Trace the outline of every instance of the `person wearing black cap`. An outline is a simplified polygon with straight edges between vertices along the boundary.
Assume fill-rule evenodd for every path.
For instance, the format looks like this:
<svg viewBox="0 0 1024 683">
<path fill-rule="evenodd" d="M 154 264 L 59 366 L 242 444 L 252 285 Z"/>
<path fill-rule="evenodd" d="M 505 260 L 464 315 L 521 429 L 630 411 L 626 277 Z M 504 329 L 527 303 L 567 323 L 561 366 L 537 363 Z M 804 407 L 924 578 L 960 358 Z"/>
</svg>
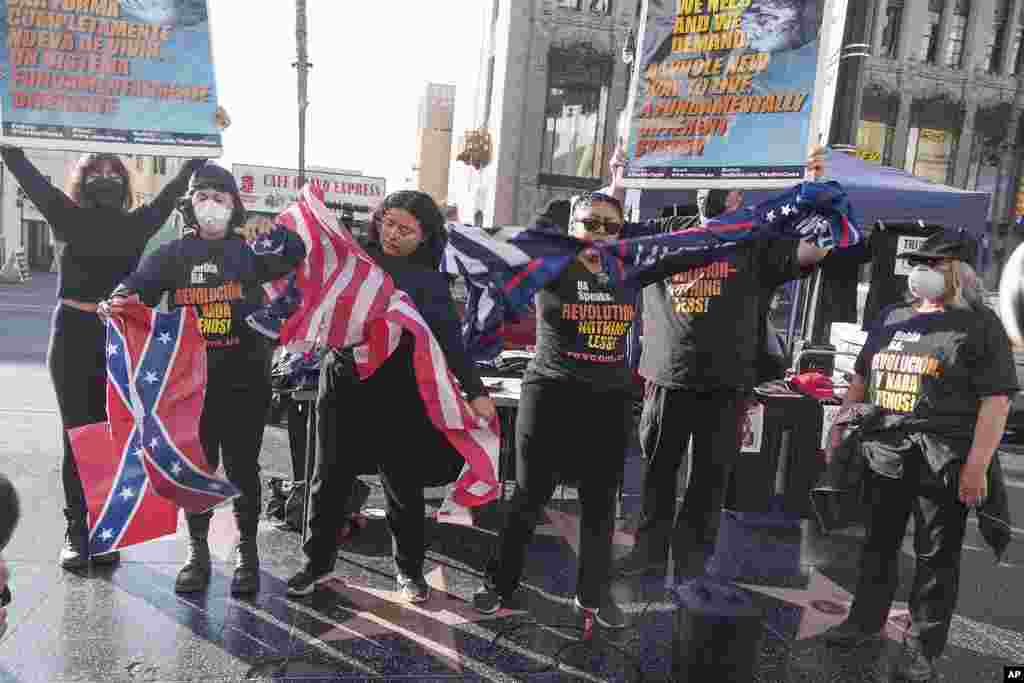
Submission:
<svg viewBox="0 0 1024 683">
<path fill-rule="evenodd" d="M 317 403 L 318 427 L 316 461 L 311 483 L 304 552 L 307 558 L 304 567 L 287 581 L 288 596 L 299 597 L 313 594 L 318 583 L 330 577 L 338 557 L 339 535 L 356 476 L 370 463 L 380 474 L 387 502 L 386 520 L 391 534 L 398 592 L 406 602 L 421 603 L 429 599 L 430 589 L 423 575 L 425 556 L 425 487 L 444 485 L 456 479 L 465 461 L 432 422 L 423 403 L 414 364 L 415 339 L 406 331 L 393 354 L 370 377 L 361 380 L 356 374 L 353 348 L 328 349 L 322 361 Z M 488 420 L 495 416 L 495 407 L 463 343 L 460 325 L 446 276 L 438 270 L 446 241 L 444 216 L 429 195 L 416 191 L 390 193 L 371 217 L 366 252 L 393 281 L 396 288 L 409 295 L 443 351 L 446 361 L 475 413 Z"/>
<path fill-rule="evenodd" d="M 161 228 L 174 209 L 175 203 L 186 190 L 189 177 L 206 159 L 194 159 L 184 164 L 181 170 L 150 203 L 136 207 L 130 173 L 120 158 L 112 154 L 84 154 L 68 178 L 68 193 L 61 191 L 32 164 L 20 148 L 3 147 L 0 151 L 4 163 L 26 195 L 45 218 L 55 238 L 66 245 L 60 254 L 57 292 L 58 304 L 54 312 L 47 360 L 64 428 L 62 472 L 67 528 L 59 562 L 66 569 L 78 569 L 93 563 L 112 563 L 119 559 L 117 551 L 89 557 L 85 496 L 66 430 L 106 420 L 106 330 L 97 313 L 97 304 L 137 266 L 148 241 Z"/>
<path fill-rule="evenodd" d="M 262 284 L 278 279 L 294 269 L 306 255 L 305 245 L 297 235 L 260 217 L 248 222 L 233 175 L 211 161 L 197 170 L 191 179 L 188 196 L 178 206 L 188 228 L 186 235 L 157 249 L 114 292 L 102 313 L 115 316 L 124 304 L 134 301 L 155 307 L 166 292 L 172 307 L 195 305 L 207 347 L 207 390 L 200 425 L 200 436 L 208 463 L 215 469 L 222 457 L 228 478 L 242 493 L 232 501 L 239 532 L 237 567 L 230 587 L 233 595 L 246 595 L 260 590 L 257 531 L 260 509 L 259 453 L 270 395 L 269 372 L 271 349 L 266 339 L 246 324 L 246 317 L 265 304 Z M 188 560 L 177 576 L 175 589 L 182 593 L 204 591 L 210 582 L 211 564 L 207 538 L 212 511 L 186 515 L 190 537 Z M 250 243 L 240 234 L 244 231 L 270 233 Z"/>
<path fill-rule="evenodd" d="M 961 552 L 968 510 L 985 504 L 990 482 L 1001 487 L 1001 471 L 993 457 L 1003 434 L 1011 400 L 1019 388 L 1008 338 L 996 315 L 983 304 L 973 269 L 965 261 L 968 245 L 958 236 L 941 232 L 927 239 L 918 251 L 903 255 L 913 267 L 908 279 L 912 303 L 886 309 L 872 327 L 855 365 L 855 374 L 836 422 L 843 423 L 857 404 L 868 403 L 880 416 L 868 433 L 860 435 L 860 452 L 867 459 L 866 492 L 870 515 L 854 601 L 847 620 L 825 634 L 826 641 L 838 645 L 858 645 L 877 638 L 886 623 L 898 583 L 899 551 L 910 515 L 915 517 L 916 570 L 909 600 L 911 621 L 898 671 L 908 681 L 932 680 L 935 661 L 945 648 L 957 598 Z M 840 429 L 833 427 L 826 457 L 831 463 L 839 446 Z"/>
</svg>

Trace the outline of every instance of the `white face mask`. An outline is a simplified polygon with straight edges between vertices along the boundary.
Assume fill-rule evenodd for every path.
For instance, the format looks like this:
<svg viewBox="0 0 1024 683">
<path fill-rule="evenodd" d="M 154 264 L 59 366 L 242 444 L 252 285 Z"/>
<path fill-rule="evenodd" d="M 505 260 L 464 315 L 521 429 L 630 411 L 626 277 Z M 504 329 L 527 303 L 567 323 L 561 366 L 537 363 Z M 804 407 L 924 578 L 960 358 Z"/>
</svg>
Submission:
<svg viewBox="0 0 1024 683">
<path fill-rule="evenodd" d="M 915 266 L 908 278 L 908 284 L 911 295 L 918 298 L 930 301 L 942 300 L 946 290 L 945 276 L 941 272 L 925 266 Z"/>
<path fill-rule="evenodd" d="M 229 221 L 233 212 L 231 208 L 212 200 L 203 200 L 193 205 L 194 212 L 199 225 L 201 236 L 220 236 L 226 233 Z"/>
</svg>

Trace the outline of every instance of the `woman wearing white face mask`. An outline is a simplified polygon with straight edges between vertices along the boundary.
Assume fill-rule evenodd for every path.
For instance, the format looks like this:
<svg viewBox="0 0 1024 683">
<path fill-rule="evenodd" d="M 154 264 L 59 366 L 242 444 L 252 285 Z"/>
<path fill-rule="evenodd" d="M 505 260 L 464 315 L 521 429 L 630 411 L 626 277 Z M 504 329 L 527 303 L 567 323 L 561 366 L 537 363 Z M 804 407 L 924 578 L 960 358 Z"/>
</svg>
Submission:
<svg viewBox="0 0 1024 683">
<path fill-rule="evenodd" d="M 270 398 L 269 369 L 271 350 L 265 338 L 247 325 L 245 319 L 265 303 L 261 285 L 287 275 L 306 255 L 305 245 L 296 234 L 272 225 L 265 217 L 245 224 L 246 216 L 233 175 L 216 164 L 207 163 L 192 176 L 189 193 L 179 208 L 189 229 L 185 236 L 158 249 L 114 293 L 110 301 L 103 306 L 105 315 L 117 314 L 126 303 L 135 301 L 154 307 L 166 292 L 172 307 L 196 306 L 201 331 L 207 342 L 208 371 L 206 396 L 200 426 L 200 436 L 209 465 L 216 468 L 222 456 L 227 476 L 243 493 L 232 502 L 239 531 L 238 562 L 231 586 L 233 595 L 252 594 L 260 589 L 256 537 L 260 508 L 259 454 L 265 417 Z M 211 569 L 207 536 L 212 513 L 186 514 L 190 537 L 189 556 L 176 581 L 176 591 L 186 593 L 202 591 L 209 585 Z"/>
<path fill-rule="evenodd" d="M 1009 341 L 997 317 L 984 305 L 975 273 L 966 262 L 969 246 L 958 237 L 940 233 L 926 240 L 919 251 L 903 255 L 914 267 L 908 282 L 913 303 L 885 310 L 871 332 L 855 365 L 856 375 L 847 394 L 838 423 L 861 402 L 873 406 L 871 423 L 861 425 L 859 454 L 865 456 L 869 470 L 865 480 L 871 518 L 862 554 L 856 596 L 847 620 L 827 633 L 826 640 L 837 645 L 858 645 L 877 638 L 884 626 L 898 585 L 898 556 L 909 516 L 914 514 L 917 567 L 909 602 L 912 620 L 898 673 L 911 682 L 933 679 L 935 661 L 944 650 L 957 597 L 960 558 L 968 510 L 985 505 L 990 483 L 1001 487 L 1001 469 L 989 467 L 1004 430 L 1011 396 L 1019 390 Z M 836 459 L 840 430 L 834 427 L 827 459 Z"/>
</svg>

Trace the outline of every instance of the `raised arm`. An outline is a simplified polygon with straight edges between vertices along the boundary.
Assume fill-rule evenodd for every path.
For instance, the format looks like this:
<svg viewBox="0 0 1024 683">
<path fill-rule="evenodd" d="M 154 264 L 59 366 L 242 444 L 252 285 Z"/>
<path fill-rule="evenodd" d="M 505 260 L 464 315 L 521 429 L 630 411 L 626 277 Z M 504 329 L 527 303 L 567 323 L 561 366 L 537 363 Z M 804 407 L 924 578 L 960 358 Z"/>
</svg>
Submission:
<svg viewBox="0 0 1024 683">
<path fill-rule="evenodd" d="M 0 156 L 31 202 L 36 206 L 52 228 L 57 239 L 66 242 L 72 239 L 75 226 L 72 220 L 72 212 L 78 207 L 66 194 L 51 183 L 27 158 L 23 150 L 15 147 L 2 147 L 0 151 Z"/>
<path fill-rule="evenodd" d="M 267 230 L 258 230 L 254 240 L 250 241 L 249 245 L 256 257 L 256 279 L 261 283 L 271 282 L 287 275 L 306 257 L 307 250 L 304 241 L 295 233 L 282 226 L 274 225 L 268 219 L 260 217 L 271 227 Z"/>
<path fill-rule="evenodd" d="M 189 181 L 194 172 L 206 163 L 207 159 L 191 159 L 183 165 L 176 176 L 164 186 L 153 201 L 138 208 L 133 213 L 140 229 L 147 231 L 151 237 L 161 228 L 176 207 L 177 201 L 187 192 Z"/>
</svg>

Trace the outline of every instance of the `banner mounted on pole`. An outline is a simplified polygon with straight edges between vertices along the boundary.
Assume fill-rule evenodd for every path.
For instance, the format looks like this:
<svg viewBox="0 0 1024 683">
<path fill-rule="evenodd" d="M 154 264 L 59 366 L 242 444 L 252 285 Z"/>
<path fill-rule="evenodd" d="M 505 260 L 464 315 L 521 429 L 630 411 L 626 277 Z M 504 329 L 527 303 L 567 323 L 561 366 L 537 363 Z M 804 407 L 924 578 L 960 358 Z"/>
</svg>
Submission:
<svg viewBox="0 0 1024 683">
<path fill-rule="evenodd" d="M 86 3 L 73 0 L 0 0 L 5 19 L 0 30 L 0 143 L 30 148 L 186 157 L 220 157 L 222 145 L 221 130 L 217 124 L 217 100 L 207 0 L 92 0 Z"/>
<path fill-rule="evenodd" d="M 822 130 L 812 117 L 816 91 L 834 96 L 834 90 L 817 85 L 819 70 L 829 67 L 829 60 L 819 60 L 820 37 L 831 47 L 833 40 L 818 33 L 838 26 L 830 20 L 822 24 L 817 0 L 680 0 L 658 3 L 644 0 L 637 60 L 629 101 L 629 136 L 624 184 L 645 189 L 733 188 L 768 189 L 789 187 L 803 178 L 806 157 L 816 142 L 811 130 Z M 828 14 L 834 13 L 834 5 L 842 3 L 829 2 Z"/>
</svg>

